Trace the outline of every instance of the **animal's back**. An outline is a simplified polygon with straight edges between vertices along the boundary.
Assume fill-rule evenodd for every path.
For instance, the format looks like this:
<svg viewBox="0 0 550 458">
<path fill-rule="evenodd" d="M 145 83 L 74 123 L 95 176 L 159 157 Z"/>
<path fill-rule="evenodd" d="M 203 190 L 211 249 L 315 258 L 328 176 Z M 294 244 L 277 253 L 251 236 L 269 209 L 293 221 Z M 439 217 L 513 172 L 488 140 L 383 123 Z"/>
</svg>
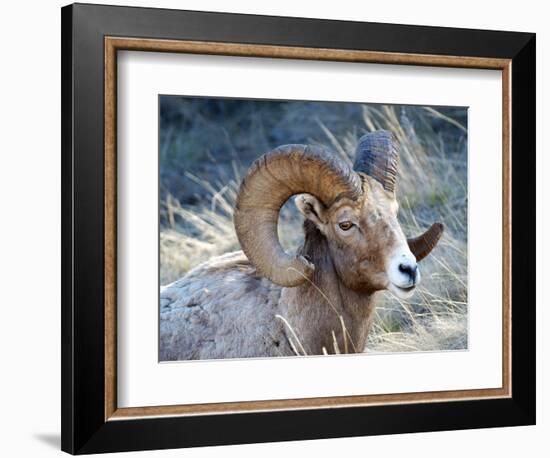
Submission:
<svg viewBox="0 0 550 458">
<path fill-rule="evenodd" d="M 283 323 L 277 317 L 281 288 L 256 274 L 255 269 L 243 253 L 241 251 L 220 256 L 198 266 L 180 279 L 162 289 L 160 297 L 160 361 L 277 356 L 293 354 L 283 329 Z"/>
</svg>

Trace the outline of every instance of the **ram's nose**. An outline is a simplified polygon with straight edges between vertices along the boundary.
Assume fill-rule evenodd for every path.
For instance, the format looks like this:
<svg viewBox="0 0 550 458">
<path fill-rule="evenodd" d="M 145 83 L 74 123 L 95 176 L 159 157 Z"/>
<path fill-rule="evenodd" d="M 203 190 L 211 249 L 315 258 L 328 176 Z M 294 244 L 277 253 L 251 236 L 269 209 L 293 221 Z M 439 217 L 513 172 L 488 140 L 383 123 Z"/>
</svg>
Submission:
<svg viewBox="0 0 550 458">
<path fill-rule="evenodd" d="M 414 288 L 420 281 L 420 271 L 417 264 L 416 259 L 412 253 L 407 249 L 403 249 L 395 253 L 390 264 L 388 273 L 390 282 L 396 286 L 403 289 Z"/>
<path fill-rule="evenodd" d="M 399 264 L 398 269 L 401 273 L 409 277 L 409 279 L 412 284 L 416 284 L 417 279 L 418 275 L 418 266 L 416 262 L 414 262 L 407 261 Z"/>
</svg>

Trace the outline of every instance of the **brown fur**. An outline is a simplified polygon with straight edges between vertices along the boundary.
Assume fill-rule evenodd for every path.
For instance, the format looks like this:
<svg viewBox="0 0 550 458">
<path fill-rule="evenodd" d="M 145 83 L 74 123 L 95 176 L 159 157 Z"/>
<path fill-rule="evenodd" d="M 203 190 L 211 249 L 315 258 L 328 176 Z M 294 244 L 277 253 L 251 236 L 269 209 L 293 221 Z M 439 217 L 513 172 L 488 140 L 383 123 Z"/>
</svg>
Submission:
<svg viewBox="0 0 550 458">
<path fill-rule="evenodd" d="M 327 209 L 317 201 L 316 205 L 321 215 L 314 213 L 312 202 L 317 199 L 310 195 L 300 196 L 296 201 L 305 217 L 310 219 L 328 241 L 327 248 L 334 262 L 335 269 L 343 283 L 352 290 L 369 293 L 386 288 L 388 281 L 386 273 L 387 269 L 388 257 L 397 246 L 406 244 L 406 239 L 397 220 L 397 204 L 393 194 L 385 191 L 379 183 L 369 177 L 363 176 L 363 195 L 358 200 L 342 199 Z M 338 223 L 343 220 L 351 220 L 355 225 L 347 235 L 338 230 Z"/>
<path fill-rule="evenodd" d="M 321 354 L 324 347 L 329 353 L 335 353 L 333 331 L 336 337 L 339 351 L 344 352 L 346 335 L 348 352 L 362 351 L 366 342 L 373 309 L 376 292 L 385 289 L 388 283 L 387 274 L 388 255 L 399 244 L 406 244 L 406 239 L 397 221 L 397 205 L 392 194 L 384 190 L 380 184 L 364 176 L 364 194 L 359 200 L 341 199 L 329 208 L 323 207 L 309 195 L 298 196 L 297 203 L 306 218 L 304 225 L 305 241 L 299 253 L 316 265 L 312 279 L 295 288 L 284 288 L 281 297 L 281 310 L 299 337 L 301 343 L 309 354 Z M 343 213 L 346 219 L 353 220 L 357 227 L 350 229 L 355 232 L 344 237 L 337 227 Z"/>
</svg>

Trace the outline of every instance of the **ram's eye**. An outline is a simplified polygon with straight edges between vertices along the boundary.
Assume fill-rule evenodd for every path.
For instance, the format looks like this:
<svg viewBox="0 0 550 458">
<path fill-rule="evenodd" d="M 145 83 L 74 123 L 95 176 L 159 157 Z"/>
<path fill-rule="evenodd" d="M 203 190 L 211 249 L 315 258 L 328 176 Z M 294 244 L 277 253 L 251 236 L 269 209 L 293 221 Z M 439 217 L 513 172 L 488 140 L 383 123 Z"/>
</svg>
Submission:
<svg viewBox="0 0 550 458">
<path fill-rule="evenodd" d="M 343 221 L 345 222 L 340 222 L 339 225 L 340 229 L 344 230 L 342 231 L 347 231 L 351 229 L 352 228 L 354 224 L 352 222 L 348 221 Z"/>
</svg>

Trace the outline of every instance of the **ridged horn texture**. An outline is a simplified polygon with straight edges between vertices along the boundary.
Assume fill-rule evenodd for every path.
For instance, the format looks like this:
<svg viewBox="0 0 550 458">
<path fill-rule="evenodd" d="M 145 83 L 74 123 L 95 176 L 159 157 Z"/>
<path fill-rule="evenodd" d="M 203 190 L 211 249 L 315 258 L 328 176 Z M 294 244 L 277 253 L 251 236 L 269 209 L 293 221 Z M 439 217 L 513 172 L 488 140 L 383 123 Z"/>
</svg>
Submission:
<svg viewBox="0 0 550 458">
<path fill-rule="evenodd" d="M 439 241 L 444 230 L 444 227 L 442 223 L 434 223 L 425 233 L 415 238 L 407 239 L 408 247 L 416 258 L 417 262 L 426 257 L 433 249 Z"/>
<path fill-rule="evenodd" d="M 395 185 L 397 173 L 398 161 L 398 152 L 395 146 L 394 136 L 390 131 L 380 130 L 365 135 L 360 138 L 356 150 L 355 162 L 353 167 L 355 171 L 363 173 L 370 176 L 380 182 L 385 190 L 395 194 Z"/>
<path fill-rule="evenodd" d="M 265 154 L 253 163 L 241 183 L 234 213 L 234 223 L 239 241 L 244 252 L 260 274 L 281 286 L 290 287 L 299 285 L 313 274 L 314 266 L 303 257 L 289 255 L 283 249 L 278 238 L 277 227 L 280 208 L 293 194 L 308 193 L 314 195 L 328 208 L 336 199 L 345 196 L 355 200 L 362 194 L 360 177 L 343 161 L 330 151 L 320 147 L 305 145 L 284 145 Z"/>
</svg>

